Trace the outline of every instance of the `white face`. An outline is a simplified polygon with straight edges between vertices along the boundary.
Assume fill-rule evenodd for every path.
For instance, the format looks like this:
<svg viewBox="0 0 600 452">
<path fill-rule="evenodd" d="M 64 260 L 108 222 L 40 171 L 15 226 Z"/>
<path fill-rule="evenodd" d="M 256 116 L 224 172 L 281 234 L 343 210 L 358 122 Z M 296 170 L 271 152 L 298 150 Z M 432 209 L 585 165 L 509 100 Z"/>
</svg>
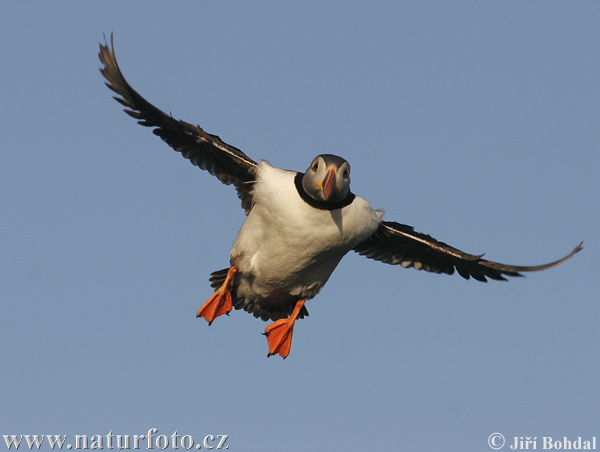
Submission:
<svg viewBox="0 0 600 452">
<path fill-rule="evenodd" d="M 305 174 L 302 180 L 302 185 L 305 191 L 314 199 L 320 201 L 329 201 L 334 202 L 343 200 L 348 194 L 350 190 L 350 167 L 347 161 L 337 156 L 329 154 L 325 154 L 315 157 Z"/>
</svg>

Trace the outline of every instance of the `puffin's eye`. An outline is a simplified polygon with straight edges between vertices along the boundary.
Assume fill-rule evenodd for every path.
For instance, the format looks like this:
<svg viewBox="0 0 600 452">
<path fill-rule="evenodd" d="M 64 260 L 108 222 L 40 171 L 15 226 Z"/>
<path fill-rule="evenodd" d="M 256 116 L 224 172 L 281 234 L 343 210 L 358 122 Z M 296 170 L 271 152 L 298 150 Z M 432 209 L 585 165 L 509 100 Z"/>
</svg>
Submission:
<svg viewBox="0 0 600 452">
<path fill-rule="evenodd" d="M 318 161 L 315 161 L 312 165 L 312 170 L 315 172 L 317 172 L 319 165 Z"/>
<path fill-rule="evenodd" d="M 349 170 L 350 169 L 346 168 L 343 173 L 343 176 L 345 179 L 349 177 Z"/>
</svg>

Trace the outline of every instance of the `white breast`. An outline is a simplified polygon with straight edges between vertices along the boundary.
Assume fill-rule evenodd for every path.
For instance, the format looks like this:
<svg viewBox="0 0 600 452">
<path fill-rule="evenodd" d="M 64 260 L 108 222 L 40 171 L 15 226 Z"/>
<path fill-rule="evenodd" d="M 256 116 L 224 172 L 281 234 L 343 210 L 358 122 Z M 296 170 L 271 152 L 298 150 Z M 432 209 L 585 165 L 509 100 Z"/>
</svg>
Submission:
<svg viewBox="0 0 600 452">
<path fill-rule="evenodd" d="M 276 293 L 284 292 L 302 298 L 313 298 L 325 283 L 343 256 L 361 241 L 369 237 L 377 228 L 383 215 L 383 211 L 374 211 L 366 200 L 356 197 L 352 203 L 344 208 L 330 211 L 314 208 L 301 199 L 294 184 L 295 172 L 277 169 L 262 160 L 253 190 L 254 205 L 234 242 L 231 252 L 231 263 L 237 267 L 240 273 L 240 282 L 237 295 L 250 299 L 265 298 Z"/>
</svg>

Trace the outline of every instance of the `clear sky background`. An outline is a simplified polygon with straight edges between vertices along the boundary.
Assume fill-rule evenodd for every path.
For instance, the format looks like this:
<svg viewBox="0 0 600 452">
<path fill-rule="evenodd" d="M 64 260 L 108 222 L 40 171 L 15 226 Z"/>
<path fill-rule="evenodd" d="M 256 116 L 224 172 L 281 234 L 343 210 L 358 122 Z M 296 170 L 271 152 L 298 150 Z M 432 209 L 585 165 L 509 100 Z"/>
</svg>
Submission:
<svg viewBox="0 0 600 452">
<path fill-rule="evenodd" d="M 600 5 L 596 2 L 391 2 L 306 1 L 54 2 L 2 2 L 0 9 L 0 307 L 0 434 L 144 434 L 154 426 L 159 434 L 228 435 L 231 451 L 400 450 L 483 451 L 492 432 L 512 436 L 599 437 L 600 205 Z M 98 43 L 113 30 L 119 65 L 132 86 L 158 107 L 218 135 L 253 157 L 281 167 L 303 171 L 317 153 L 335 153 L 352 164 L 352 190 L 395 219 L 461 249 L 508 264 L 537 265 L 562 257 L 583 239 L 584 251 L 557 268 L 507 282 L 482 283 L 388 266 L 351 253 L 344 259 L 320 295 L 308 303 L 310 318 L 297 322 L 290 358 L 266 357 L 265 323 L 239 310 L 209 326 L 194 314 L 210 295 L 209 273 L 228 266 L 229 249 L 245 217 L 234 190 L 191 165 L 121 110 L 99 74 Z"/>
</svg>

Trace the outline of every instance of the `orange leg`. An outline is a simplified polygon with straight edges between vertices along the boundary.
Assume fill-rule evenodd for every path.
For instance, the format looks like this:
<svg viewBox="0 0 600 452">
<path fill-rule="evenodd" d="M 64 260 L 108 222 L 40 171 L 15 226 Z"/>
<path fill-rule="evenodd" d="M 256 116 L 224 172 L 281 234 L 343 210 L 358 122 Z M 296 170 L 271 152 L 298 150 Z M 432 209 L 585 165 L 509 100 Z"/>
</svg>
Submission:
<svg viewBox="0 0 600 452">
<path fill-rule="evenodd" d="M 299 300 L 289 318 L 277 320 L 272 324 L 266 327 L 264 334 L 267 338 L 269 348 L 268 357 L 272 355 L 279 354 L 285 359 L 289 355 L 291 347 L 294 324 L 306 300 Z"/>
<path fill-rule="evenodd" d="M 234 274 L 237 273 L 237 267 L 231 266 L 228 272 L 225 280 L 221 287 L 217 289 L 209 299 L 197 312 L 197 317 L 204 317 L 210 326 L 214 320 L 214 319 L 224 314 L 229 314 L 233 308 L 232 303 L 232 296 L 228 289 L 228 286 Z"/>
</svg>

